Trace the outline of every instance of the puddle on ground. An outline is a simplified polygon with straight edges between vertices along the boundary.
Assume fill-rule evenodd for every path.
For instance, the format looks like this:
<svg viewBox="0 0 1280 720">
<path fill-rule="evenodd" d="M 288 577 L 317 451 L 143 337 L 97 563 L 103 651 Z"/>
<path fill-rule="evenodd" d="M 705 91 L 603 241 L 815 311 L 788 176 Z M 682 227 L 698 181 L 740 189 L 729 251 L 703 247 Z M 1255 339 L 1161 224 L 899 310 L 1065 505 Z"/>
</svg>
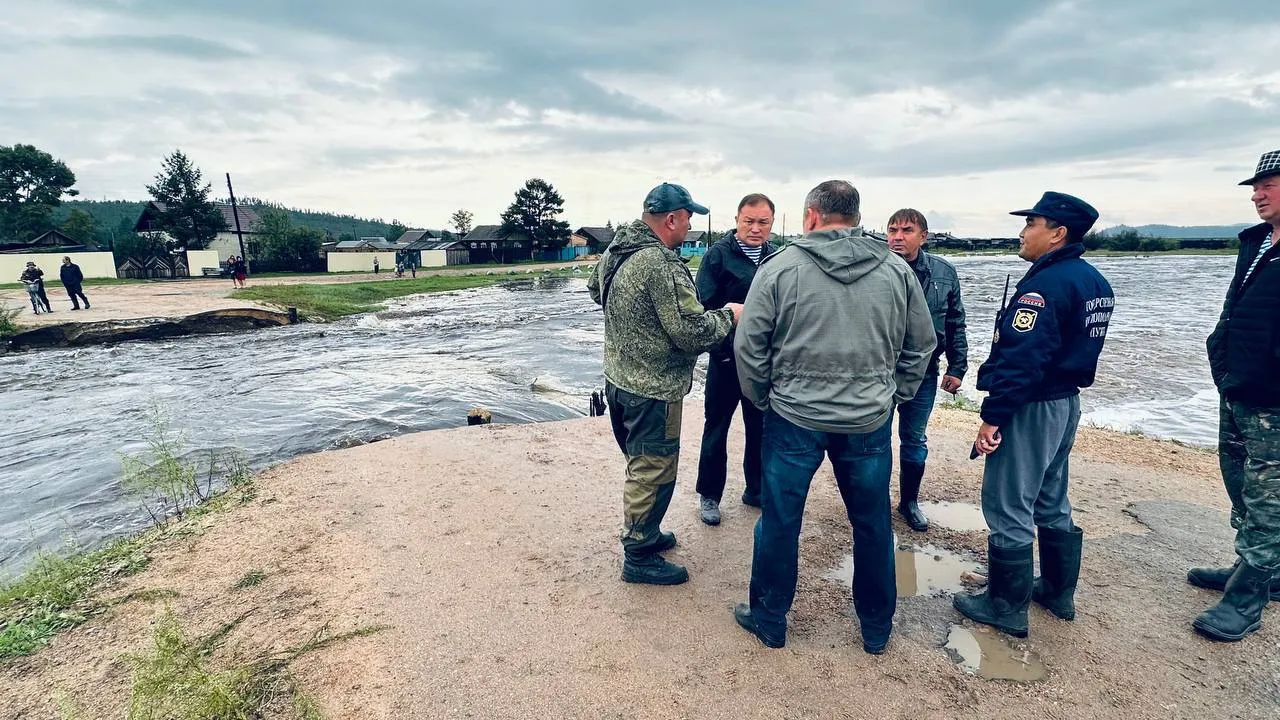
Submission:
<svg viewBox="0 0 1280 720">
<path fill-rule="evenodd" d="M 1032 682 L 1043 680 L 1047 675 L 1047 670 L 1040 658 L 1029 650 L 1015 647 L 1011 638 L 990 628 L 982 627 L 972 629 L 957 625 L 952 625 L 944 648 L 958 667 L 969 674 L 989 680 L 1008 680 L 1018 682 Z"/>
<path fill-rule="evenodd" d="M 895 551 L 895 566 L 898 597 L 929 596 L 945 593 L 953 593 L 964 589 L 962 576 L 973 573 L 982 566 L 978 563 L 967 560 L 949 551 L 930 546 L 918 548 L 900 548 Z M 853 556 L 845 556 L 842 564 L 823 575 L 827 579 L 851 585 L 853 578 Z"/>
<path fill-rule="evenodd" d="M 988 530 L 981 509 L 976 505 L 968 503 L 941 501 L 937 502 L 929 501 L 923 501 L 918 503 L 922 511 L 928 519 L 931 525 L 935 524 L 948 529 L 963 532 Z"/>
</svg>

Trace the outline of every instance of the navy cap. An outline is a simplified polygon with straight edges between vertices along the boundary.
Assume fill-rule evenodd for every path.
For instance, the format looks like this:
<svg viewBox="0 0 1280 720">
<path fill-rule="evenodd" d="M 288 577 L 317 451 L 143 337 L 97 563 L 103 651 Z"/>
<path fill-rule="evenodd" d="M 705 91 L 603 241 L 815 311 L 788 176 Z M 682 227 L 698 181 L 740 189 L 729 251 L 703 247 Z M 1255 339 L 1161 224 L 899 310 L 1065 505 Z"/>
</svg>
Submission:
<svg viewBox="0 0 1280 720">
<path fill-rule="evenodd" d="M 709 209 L 693 201 L 691 195 L 683 186 L 667 183 L 663 183 L 650 191 L 644 202 L 644 212 L 649 213 L 664 213 L 684 209 L 692 213 L 704 215 L 709 214 Z"/>
<path fill-rule="evenodd" d="M 1063 193 L 1049 191 L 1044 193 L 1033 208 L 1011 212 L 1010 215 L 1023 216 L 1039 216 L 1055 221 L 1068 229 L 1071 241 L 1080 242 L 1099 217 L 1097 210 L 1082 199 Z"/>
</svg>

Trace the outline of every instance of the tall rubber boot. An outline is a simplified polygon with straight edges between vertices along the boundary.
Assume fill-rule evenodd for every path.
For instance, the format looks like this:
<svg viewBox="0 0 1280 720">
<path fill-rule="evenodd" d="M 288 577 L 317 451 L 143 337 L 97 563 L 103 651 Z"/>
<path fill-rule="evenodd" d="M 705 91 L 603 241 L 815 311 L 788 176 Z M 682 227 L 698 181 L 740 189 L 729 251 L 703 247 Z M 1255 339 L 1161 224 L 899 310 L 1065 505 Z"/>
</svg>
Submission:
<svg viewBox="0 0 1280 720">
<path fill-rule="evenodd" d="M 1196 567 L 1189 570 L 1187 574 L 1187 581 L 1191 585 L 1220 592 L 1224 590 L 1228 581 L 1237 568 L 1239 561 L 1227 568 L 1208 567 Z M 1270 586 L 1270 601 L 1280 601 L 1280 576 L 1272 579 Z"/>
<path fill-rule="evenodd" d="M 925 468 L 924 463 L 912 463 L 902 462 L 900 469 L 899 477 L 900 483 L 900 500 L 897 510 L 904 518 L 911 529 L 918 532 L 928 531 L 928 520 L 919 507 L 918 502 L 918 496 Z"/>
<path fill-rule="evenodd" d="M 1260 628 L 1262 612 L 1269 601 L 1269 590 L 1273 572 L 1255 568 L 1241 559 L 1226 585 L 1222 599 L 1218 604 L 1196 617 L 1192 624 L 1196 631 L 1212 639 L 1229 642 L 1238 641 Z"/>
<path fill-rule="evenodd" d="M 1070 532 L 1046 528 L 1038 528 L 1041 577 L 1035 579 L 1032 597 L 1035 602 L 1062 620 L 1071 621 L 1075 619 L 1074 594 L 1077 584 L 1081 563 L 1083 532 L 1079 527 L 1073 526 Z"/>
<path fill-rule="evenodd" d="M 986 590 L 978 594 L 957 594 L 953 599 L 953 606 L 965 616 L 976 622 L 988 625 L 1015 637 L 1024 638 L 1028 635 L 1028 609 L 1032 595 L 1034 561 L 1032 544 L 1009 548 L 997 548 L 989 542 L 989 578 Z"/>
</svg>

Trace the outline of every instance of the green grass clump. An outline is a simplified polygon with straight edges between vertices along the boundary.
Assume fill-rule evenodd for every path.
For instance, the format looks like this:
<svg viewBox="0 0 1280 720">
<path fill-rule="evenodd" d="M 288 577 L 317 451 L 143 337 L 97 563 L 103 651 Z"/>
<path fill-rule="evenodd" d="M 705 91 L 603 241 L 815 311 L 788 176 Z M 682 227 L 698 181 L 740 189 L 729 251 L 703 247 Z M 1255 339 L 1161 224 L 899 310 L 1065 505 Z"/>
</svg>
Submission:
<svg viewBox="0 0 1280 720">
<path fill-rule="evenodd" d="M 92 597 L 94 590 L 112 580 L 134 574 L 147 566 L 149 559 L 144 551 L 144 541 L 135 537 L 116 542 L 100 550 L 63 557 L 53 553 L 41 553 L 23 575 L 0 586 L 0 661 L 22 656 L 38 650 L 60 631 L 80 624 L 106 608 L 107 604 Z"/>
<path fill-rule="evenodd" d="M 257 286 L 235 291 L 232 297 L 280 307 L 296 307 L 304 317 L 325 320 L 331 320 L 346 316 L 380 310 L 383 302 L 392 298 L 423 293 L 452 291 L 492 285 L 508 278 L 500 276 L 467 275 L 463 276 L 431 276 L 409 279 L 352 283 L 273 285 Z"/>
<path fill-rule="evenodd" d="M 257 570 L 252 570 L 239 579 L 231 588 L 235 590 L 240 590 L 256 586 L 265 580 L 266 575 L 263 571 Z"/>
<path fill-rule="evenodd" d="M 348 639 L 365 636 L 381 631 L 382 627 L 366 627 L 338 635 L 329 635 L 327 626 L 320 628 L 304 644 L 278 652 L 218 663 L 214 656 L 249 613 L 222 625 L 206 637 L 189 638 L 171 609 L 166 610 L 154 627 L 154 650 L 129 657 L 134 673 L 127 720 L 203 720 L 277 717 L 289 713 L 299 720 L 316 720 L 321 717 L 315 701 L 302 693 L 289 672 L 289 665 L 299 657 Z"/>
</svg>

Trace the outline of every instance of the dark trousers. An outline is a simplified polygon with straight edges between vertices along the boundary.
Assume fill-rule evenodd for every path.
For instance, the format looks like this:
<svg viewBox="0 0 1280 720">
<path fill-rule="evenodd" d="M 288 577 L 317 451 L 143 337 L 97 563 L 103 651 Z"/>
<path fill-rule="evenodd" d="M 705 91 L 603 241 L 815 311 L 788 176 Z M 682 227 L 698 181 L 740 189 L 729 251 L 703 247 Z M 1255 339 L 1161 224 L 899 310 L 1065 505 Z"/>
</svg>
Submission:
<svg viewBox="0 0 1280 720">
<path fill-rule="evenodd" d="M 853 529 L 855 581 L 853 587 L 854 604 L 865 642 L 874 644 L 889 637 L 897 598 L 889 489 L 892 459 L 891 424 L 888 420 L 879 429 L 863 434 L 841 434 L 810 431 L 795 425 L 771 410 L 764 417 L 762 512 L 755 529 L 750 595 L 750 606 L 758 627 L 773 637 L 785 637 L 786 617 L 793 603 L 797 585 L 799 541 L 804 508 L 812 478 L 826 456 L 830 458 L 840 493 Z"/>
<path fill-rule="evenodd" d="M 938 387 L 938 374 L 930 374 L 924 378 L 915 397 L 897 407 L 900 464 L 911 464 L 924 465 L 928 455 L 926 429 L 933 409 Z"/>
<path fill-rule="evenodd" d="M 77 297 L 84 302 L 86 308 L 90 307 L 89 301 L 82 291 L 82 287 L 79 283 L 74 285 L 66 285 L 65 287 L 74 308 L 78 309 L 79 307 Z"/>
<path fill-rule="evenodd" d="M 51 311 L 51 306 L 43 283 L 40 283 L 38 289 L 38 295 L 41 303 L 47 311 Z"/>
<path fill-rule="evenodd" d="M 743 461 L 746 494 L 759 498 L 761 490 L 761 438 L 763 426 L 763 413 L 742 395 L 734 361 L 718 362 L 713 358 L 708 366 L 705 390 L 705 418 L 698 469 L 697 492 L 702 496 L 721 501 L 726 484 L 727 468 L 727 441 L 734 414 L 741 406 L 745 435 L 745 451 Z"/>
<path fill-rule="evenodd" d="M 629 556 L 648 554 L 661 540 L 660 527 L 673 495 L 678 469 L 683 404 L 645 397 L 628 392 L 606 381 L 606 393 L 611 424 L 615 439 L 627 462 L 623 494 L 624 525 L 621 540 L 625 553 Z"/>
</svg>

